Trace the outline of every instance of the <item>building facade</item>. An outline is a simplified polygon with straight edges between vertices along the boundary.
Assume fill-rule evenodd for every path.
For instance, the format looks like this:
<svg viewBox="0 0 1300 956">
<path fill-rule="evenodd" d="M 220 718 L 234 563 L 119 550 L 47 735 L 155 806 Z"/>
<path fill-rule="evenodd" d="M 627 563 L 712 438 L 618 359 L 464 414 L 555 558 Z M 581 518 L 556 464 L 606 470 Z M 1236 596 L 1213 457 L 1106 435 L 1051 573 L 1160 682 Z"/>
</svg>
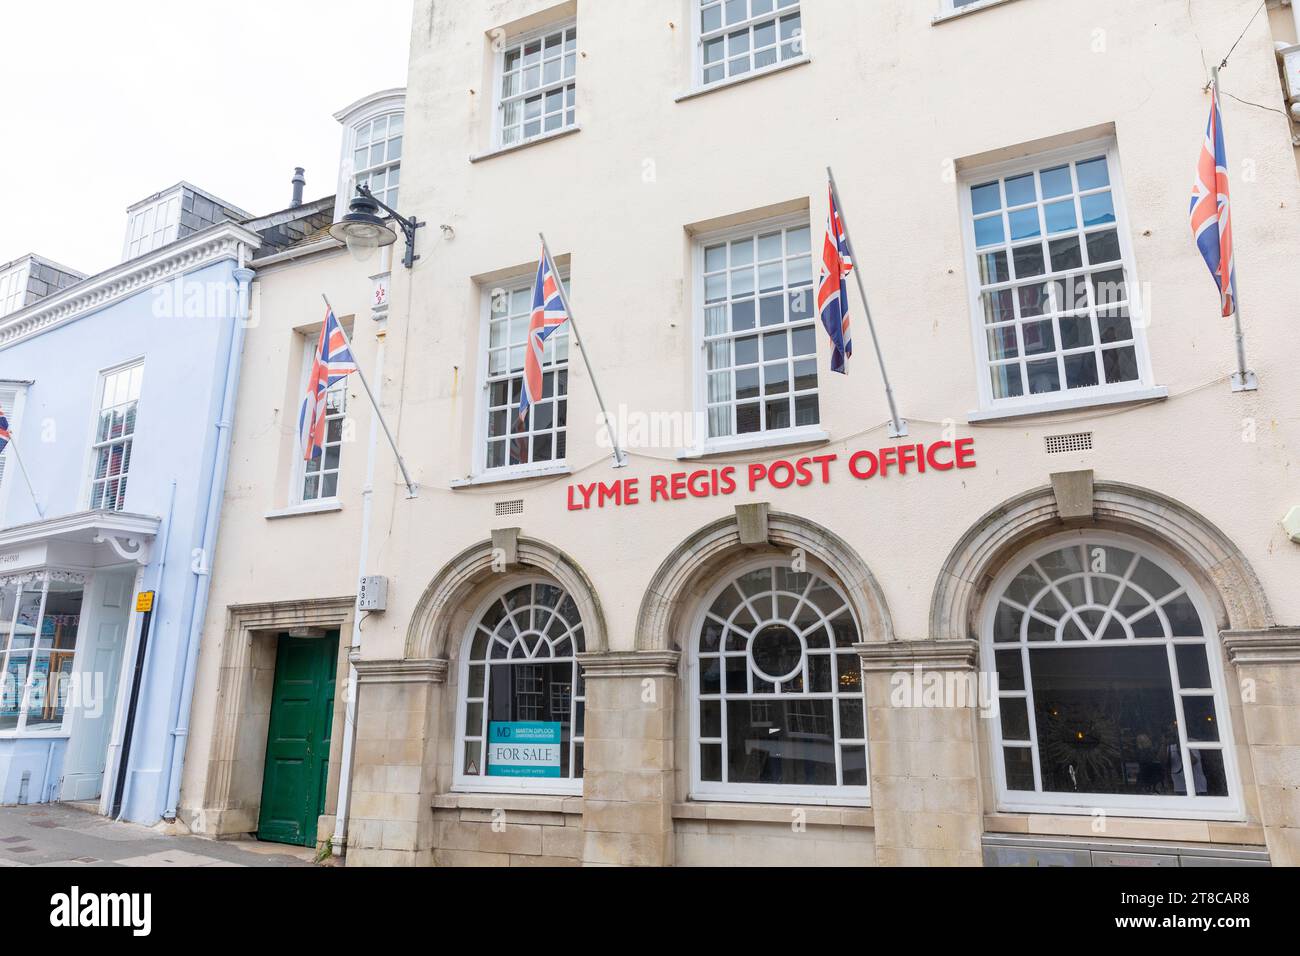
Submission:
<svg viewBox="0 0 1300 956">
<path fill-rule="evenodd" d="M 363 621 L 354 611 L 370 485 L 374 485 L 379 430 L 360 379 L 355 375 L 330 388 L 323 454 L 306 462 L 299 432 L 299 416 L 328 300 L 350 338 L 352 353 L 380 397 L 386 380 L 384 350 L 391 290 L 386 261 L 359 262 L 326 228 L 348 208 L 332 195 L 267 217 L 282 233 L 281 241 L 266 244 L 252 261 L 250 324 L 236 417 L 247 425 L 234 436 L 222 531 L 197 674 L 195 713 L 178 819 L 189 831 L 221 839 L 248 835 L 307 847 L 335 841 L 335 819 L 348 725 L 349 654 Z M 362 99 L 336 114 L 343 140 L 337 195 L 347 197 L 359 182 L 396 204 L 401 174 L 403 90 L 386 90 Z"/>
<path fill-rule="evenodd" d="M 1233 339 L 1187 229 L 1188 178 L 1209 110 L 1204 63 L 1223 55 L 1258 5 L 1228 4 L 886 3 L 804 0 L 621 5 L 507 0 L 473 5 L 417 4 L 406 105 L 407 169 L 400 209 L 448 227 L 420 232 L 420 261 L 396 275 L 383 404 L 420 489 L 411 500 L 394 477 L 376 484 L 367 566 L 387 579 L 387 608 L 367 616 L 356 654 L 357 714 L 345 853 L 354 864 L 961 864 L 1128 859 L 1294 863 L 1300 858 L 1295 767 L 1300 554 L 1281 524 L 1298 493 L 1289 460 L 1297 435 L 1289 333 L 1300 197 L 1286 118 L 1224 98 L 1247 353 L 1259 390 L 1232 391 Z M 837 376 L 814 306 L 829 165 L 833 165 L 907 436 L 894 438 L 857 289 L 849 375 Z M 554 249 L 596 381 L 565 328 L 545 346 L 543 393 L 521 425 L 516 416 L 540 230 Z M 1255 20 L 1223 73 L 1224 92 L 1246 102 L 1283 102 L 1269 19 Z M 614 469 L 593 386 L 608 403 L 628 467 Z"/>
<path fill-rule="evenodd" d="M 850 0 L 678 0 L 641 4 L 501 0 L 456 6 L 416 0 L 408 84 L 345 108 L 337 195 L 259 219 L 237 419 L 198 661 L 177 819 L 192 832 L 317 846 L 355 865 L 710 865 L 1295 864 L 1300 862 L 1300 526 L 1292 453 L 1300 436 L 1291 334 L 1300 190 L 1279 54 L 1296 41 L 1289 9 L 1241 0 L 1211 4 L 999 0 L 857 3 Z M 1246 356 L 1253 378 L 1234 388 L 1235 340 L 1187 228 L 1190 178 L 1210 107 L 1205 64 L 1219 61 L 1246 27 L 1222 77 Z M 817 314 L 828 166 L 833 167 L 901 419 L 893 424 L 858 288 L 849 280 L 854 352 L 841 376 Z M 304 462 L 297 419 L 325 294 L 363 370 L 332 389 L 323 456 Z M 411 269 L 394 246 L 367 260 L 324 233 L 360 185 L 420 225 Z M 519 417 L 541 233 L 546 234 L 577 323 L 559 327 L 539 353 L 540 390 Z M 371 391 L 418 487 L 408 490 L 366 393 Z"/>
<path fill-rule="evenodd" d="M 189 711 L 191 663 L 199 644 L 196 610 L 204 603 L 222 492 L 223 444 L 238 366 L 249 274 L 243 266 L 262 242 L 256 232 L 223 220 L 140 252 L 113 269 L 88 278 L 31 256 L 28 277 L 46 286 L 0 321 L 0 393 L 12 433 L 0 486 L 0 627 L 3 631 L 4 681 L 0 720 L 0 803 L 91 802 L 103 813 L 152 825 L 174 808 Z"/>
</svg>

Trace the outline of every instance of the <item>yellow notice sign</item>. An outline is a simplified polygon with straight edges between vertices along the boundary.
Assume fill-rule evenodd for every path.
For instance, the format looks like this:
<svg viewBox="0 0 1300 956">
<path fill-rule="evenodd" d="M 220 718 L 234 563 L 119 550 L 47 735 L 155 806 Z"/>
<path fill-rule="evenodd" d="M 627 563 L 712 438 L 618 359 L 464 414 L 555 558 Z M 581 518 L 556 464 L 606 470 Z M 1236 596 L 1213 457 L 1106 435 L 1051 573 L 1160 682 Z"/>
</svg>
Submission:
<svg viewBox="0 0 1300 956">
<path fill-rule="evenodd" d="M 155 591 L 146 591 L 138 593 L 136 603 L 136 611 L 142 613 L 152 611 L 154 602 L 155 595 Z"/>
</svg>

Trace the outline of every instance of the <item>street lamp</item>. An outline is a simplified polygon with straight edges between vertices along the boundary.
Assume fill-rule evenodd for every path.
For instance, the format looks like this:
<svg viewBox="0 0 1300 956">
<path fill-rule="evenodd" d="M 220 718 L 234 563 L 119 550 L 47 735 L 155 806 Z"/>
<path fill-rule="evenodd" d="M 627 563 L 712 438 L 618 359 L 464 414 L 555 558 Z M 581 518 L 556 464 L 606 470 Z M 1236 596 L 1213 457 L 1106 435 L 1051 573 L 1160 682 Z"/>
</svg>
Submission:
<svg viewBox="0 0 1300 956">
<path fill-rule="evenodd" d="M 419 257 L 414 251 L 416 231 L 426 224 L 417 219 L 404 217 L 376 198 L 365 184 L 357 184 L 357 196 L 353 198 L 348 212 L 341 220 L 330 227 L 330 235 L 344 243 L 358 261 L 364 261 L 376 249 L 394 244 L 397 237 L 379 213 L 382 209 L 401 227 L 406 243 L 406 251 L 403 263 L 409 270 Z"/>
</svg>

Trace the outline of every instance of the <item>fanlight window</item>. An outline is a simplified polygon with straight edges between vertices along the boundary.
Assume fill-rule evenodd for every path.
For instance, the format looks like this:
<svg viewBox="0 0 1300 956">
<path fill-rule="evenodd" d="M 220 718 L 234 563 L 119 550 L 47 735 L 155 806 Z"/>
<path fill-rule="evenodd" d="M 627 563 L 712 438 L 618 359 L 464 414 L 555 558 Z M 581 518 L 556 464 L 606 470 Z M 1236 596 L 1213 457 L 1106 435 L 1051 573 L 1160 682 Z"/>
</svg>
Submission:
<svg viewBox="0 0 1300 956">
<path fill-rule="evenodd" d="M 1000 719 L 997 730 L 1008 802 L 1074 803 L 1158 810 L 1192 804 L 1208 810 L 1229 807 L 1231 768 L 1221 684 L 1207 635 L 1213 630 L 1200 609 L 1203 602 L 1179 569 L 1135 546 L 1097 540 L 1052 547 L 1024 563 L 1000 590 L 989 621 L 986 647 L 991 646 L 998 679 Z"/>
<path fill-rule="evenodd" d="M 776 564 L 751 569 L 725 584 L 710 601 L 696 638 L 692 686 L 695 703 L 695 793 L 739 799 L 802 799 L 863 803 L 869 795 L 863 686 L 860 659 L 853 649 L 860 635 L 846 600 L 836 587 L 816 574 Z"/>
<path fill-rule="evenodd" d="M 482 788 L 555 785 L 582 777 L 585 693 L 576 655 L 584 650 L 581 619 L 574 599 L 555 583 L 540 581 L 515 586 L 489 604 L 469 634 L 462 673 L 461 744 L 458 771 L 459 783 Z"/>
</svg>

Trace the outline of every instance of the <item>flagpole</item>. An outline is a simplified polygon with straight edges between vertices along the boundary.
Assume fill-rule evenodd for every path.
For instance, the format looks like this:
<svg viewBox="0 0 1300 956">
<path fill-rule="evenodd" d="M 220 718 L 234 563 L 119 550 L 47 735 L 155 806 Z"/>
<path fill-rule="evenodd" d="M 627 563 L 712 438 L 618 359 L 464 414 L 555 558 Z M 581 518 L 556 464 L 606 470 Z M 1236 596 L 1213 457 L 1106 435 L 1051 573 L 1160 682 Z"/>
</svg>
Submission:
<svg viewBox="0 0 1300 956">
<path fill-rule="evenodd" d="M 625 468 L 628 463 L 621 449 L 593 371 L 580 334 L 576 321 L 557 267 L 554 262 L 544 234 L 539 233 L 543 246 L 543 252 L 547 263 L 556 280 L 556 285 L 569 322 L 573 330 L 575 341 L 581 353 L 607 429 L 614 449 L 614 468 Z"/>
<path fill-rule="evenodd" d="M 19 454 L 17 447 L 11 434 L 7 447 L 11 449 L 14 458 L 18 465 L 27 486 L 39 519 L 44 520 L 44 513 L 35 492 L 27 472 Z"/>
<path fill-rule="evenodd" d="M 1258 381 L 1254 372 L 1248 369 L 1244 341 L 1244 335 L 1239 306 L 1239 299 L 1236 288 L 1232 288 L 1234 332 L 1237 362 L 1237 370 L 1232 379 L 1232 392 L 1258 391 Z M 1218 127 L 1215 135 L 1222 135 L 1222 108 L 1220 94 L 1219 65 L 1211 68 L 1214 105 Z M 1229 282 L 1233 281 L 1230 274 Z"/>
<path fill-rule="evenodd" d="M 418 497 L 417 487 L 412 480 L 410 476 L 403 458 L 398 449 L 393 435 L 375 399 L 374 394 L 354 353 L 353 357 L 357 374 L 372 404 L 372 408 L 393 450 L 407 489 L 409 499 Z M 344 329 L 341 321 L 338 321 L 338 327 L 344 339 L 347 348 L 351 353 L 351 342 Z M 332 306 L 326 296 L 322 294 L 330 313 L 334 313 Z"/>
<path fill-rule="evenodd" d="M 832 169 L 828 165 L 827 169 L 830 185 L 853 264 L 853 270 L 861 296 L 867 323 L 877 358 L 890 412 L 890 438 L 899 438 L 908 436 L 908 424 L 899 417 L 893 391 L 886 369 L 881 347 L 870 309 L 862 273 L 864 261 L 859 258 L 852 240 L 844 205 L 839 195 L 835 178 Z"/>
</svg>

